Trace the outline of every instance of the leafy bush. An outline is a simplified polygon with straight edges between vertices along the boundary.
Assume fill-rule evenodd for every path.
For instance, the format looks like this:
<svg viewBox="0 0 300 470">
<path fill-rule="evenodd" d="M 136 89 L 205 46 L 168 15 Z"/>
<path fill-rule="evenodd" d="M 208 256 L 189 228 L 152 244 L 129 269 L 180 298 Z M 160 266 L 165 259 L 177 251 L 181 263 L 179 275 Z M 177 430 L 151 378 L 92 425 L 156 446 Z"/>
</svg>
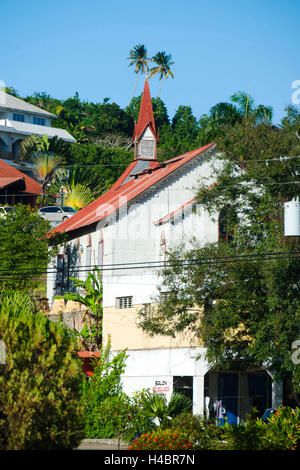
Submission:
<svg viewBox="0 0 300 470">
<path fill-rule="evenodd" d="M 205 419 L 200 416 L 194 415 L 191 413 L 183 413 L 173 418 L 170 424 L 170 429 L 179 431 L 184 434 L 187 438 L 193 442 L 193 449 L 203 450 L 206 449 L 217 449 L 222 447 L 221 441 L 223 440 L 223 435 L 224 433 L 222 427 L 218 426 L 215 421 Z"/>
<path fill-rule="evenodd" d="M 129 448 L 129 450 L 193 450 L 193 444 L 191 440 L 183 433 L 176 430 L 159 428 L 159 429 L 151 433 L 142 434 L 140 437 L 136 438 L 132 444 Z"/>
<path fill-rule="evenodd" d="M 41 313 L 35 311 L 29 297 L 19 292 L 12 294 L 0 294 L 0 339 L 5 343 L 6 351 L 6 363 L 0 366 L 0 448 L 12 450 L 36 450 L 71 449 L 77 446 L 82 438 L 82 407 L 78 399 L 80 382 L 81 366 L 75 350 L 75 342 L 73 337 L 70 333 L 62 324 L 51 322 Z"/>
<path fill-rule="evenodd" d="M 125 368 L 126 351 L 122 351 L 113 356 L 111 354 L 111 345 L 109 340 L 106 346 L 101 349 L 99 358 L 94 360 L 94 374 L 88 379 L 83 379 L 81 389 L 81 396 L 84 408 L 84 426 L 86 438 L 113 438 L 117 435 L 111 415 L 107 413 L 107 407 L 110 399 L 116 397 L 120 397 L 122 393 L 121 376 Z"/>
<path fill-rule="evenodd" d="M 165 427 L 169 427 L 171 419 L 172 418 L 192 408 L 192 403 L 190 399 L 184 395 L 176 392 L 173 392 L 168 403 L 165 394 L 161 393 L 152 393 L 148 390 L 144 392 L 143 401 L 143 411 L 145 415 L 157 420 L 160 426 Z"/>
<path fill-rule="evenodd" d="M 294 410 L 288 407 L 280 407 L 277 412 L 270 417 L 267 424 L 260 419 L 255 420 L 251 419 L 244 425 L 232 426 L 225 425 L 225 434 L 224 438 L 227 443 L 226 448 L 232 450 L 300 450 L 300 408 Z"/>
<path fill-rule="evenodd" d="M 84 429 L 86 438 L 103 438 L 107 439 L 112 438 L 124 439 L 129 442 L 133 440 L 134 436 L 150 430 L 154 427 L 150 419 L 144 412 L 144 393 L 141 392 L 133 397 L 128 397 L 123 391 L 121 381 L 121 375 L 125 368 L 126 356 L 127 358 L 126 350 L 119 352 L 113 356 L 111 354 L 111 347 L 110 340 L 106 346 L 102 348 L 99 358 L 94 361 L 94 375 L 89 378 L 89 380 L 83 379 L 81 390 L 81 396 L 84 408 Z"/>
</svg>

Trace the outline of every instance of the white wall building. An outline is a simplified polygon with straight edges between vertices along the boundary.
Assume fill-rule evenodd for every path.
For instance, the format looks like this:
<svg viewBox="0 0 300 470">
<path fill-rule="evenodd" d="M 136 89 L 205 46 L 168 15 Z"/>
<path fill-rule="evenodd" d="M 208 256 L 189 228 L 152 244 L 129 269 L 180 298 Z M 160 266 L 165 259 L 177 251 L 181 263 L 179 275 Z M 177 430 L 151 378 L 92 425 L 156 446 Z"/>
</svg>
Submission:
<svg viewBox="0 0 300 470">
<path fill-rule="evenodd" d="M 35 134 L 41 136 L 45 134 L 51 139 L 55 136 L 67 142 L 77 142 L 66 130 L 57 128 L 51 127 L 51 122 L 56 116 L 38 107 L 24 101 L 0 90 L 0 158 L 9 162 L 18 160 L 18 151 L 21 141 L 30 135 Z"/>
<path fill-rule="evenodd" d="M 104 339 L 110 334 L 113 351 L 127 348 L 129 356 L 123 379 L 125 392 L 130 393 L 145 388 L 164 393 L 169 397 L 173 389 L 192 396 L 194 413 L 203 413 L 204 408 L 213 412 L 211 405 L 222 405 L 230 422 L 239 422 L 254 404 L 262 409 L 280 404 L 282 400 L 282 384 L 274 383 L 266 370 L 238 371 L 211 371 L 205 356 L 205 346 L 186 332 L 177 335 L 175 339 L 163 336 L 150 336 L 137 326 L 137 312 L 148 305 L 159 301 L 157 288 L 167 249 L 181 242 L 188 243 L 193 236 L 201 243 L 218 241 L 219 224 L 210 218 L 204 206 L 198 207 L 196 213 L 192 209 L 195 203 L 195 188 L 199 180 L 204 177 L 214 184 L 207 157 L 214 154 L 217 160 L 214 145 L 209 145 L 161 163 L 156 160 L 157 133 L 153 117 L 149 86 L 146 80 L 138 123 L 134 130 L 135 159 L 109 191 L 53 230 L 68 233 L 68 246 L 62 247 L 62 256 L 70 274 L 84 277 L 89 268 L 96 265 L 102 268 L 103 275 Z M 48 299 L 53 306 L 53 296 L 68 289 L 68 280 L 63 276 L 58 277 L 50 273 L 48 279 Z"/>
</svg>

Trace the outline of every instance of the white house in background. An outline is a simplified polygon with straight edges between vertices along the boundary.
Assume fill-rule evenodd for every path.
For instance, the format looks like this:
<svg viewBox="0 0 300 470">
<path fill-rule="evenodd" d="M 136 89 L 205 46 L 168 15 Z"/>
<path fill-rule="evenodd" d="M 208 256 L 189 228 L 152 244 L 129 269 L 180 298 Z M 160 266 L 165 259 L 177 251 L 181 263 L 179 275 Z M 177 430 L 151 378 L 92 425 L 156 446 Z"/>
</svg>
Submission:
<svg viewBox="0 0 300 470">
<path fill-rule="evenodd" d="M 138 121 L 135 126 L 133 141 L 135 150 L 134 159 L 113 187 L 99 198 L 53 230 L 68 234 L 68 243 L 62 248 L 58 259 L 49 270 L 47 295 L 53 313 L 57 301 L 52 298 L 68 289 L 68 274 L 84 278 L 87 271 L 97 264 L 102 270 L 103 275 L 104 341 L 110 334 L 113 351 L 127 348 L 129 356 L 123 378 L 125 392 L 130 393 L 145 388 L 164 393 L 169 397 L 173 389 L 186 393 L 193 399 L 193 413 L 203 413 L 204 409 L 215 412 L 217 406 L 224 409 L 230 422 L 239 422 L 253 405 L 263 412 L 265 408 L 281 404 L 283 400 L 283 384 L 274 382 L 270 372 L 262 369 L 222 371 L 212 371 L 205 357 L 206 346 L 186 332 L 177 335 L 175 339 L 163 336 L 150 336 L 137 326 L 137 311 L 157 301 L 157 288 L 167 249 L 194 236 L 201 242 L 217 242 L 220 235 L 220 226 L 209 217 L 203 205 L 197 212 L 193 211 L 195 193 L 194 189 L 202 176 L 214 183 L 207 157 L 217 156 L 214 145 L 208 145 L 162 163 L 155 158 L 158 138 L 154 120 L 148 82 L 146 80 Z M 54 276 L 55 268 L 59 268 Z"/>
<path fill-rule="evenodd" d="M 35 134 L 41 136 L 45 134 L 51 139 L 55 136 L 67 142 L 77 142 L 66 130 L 57 128 L 51 127 L 51 121 L 57 117 L 55 115 L 0 90 L 0 158 L 8 163 L 12 161 L 18 162 L 18 151 L 21 141 L 30 135 Z M 14 165 L 19 169 L 18 165 Z"/>
</svg>

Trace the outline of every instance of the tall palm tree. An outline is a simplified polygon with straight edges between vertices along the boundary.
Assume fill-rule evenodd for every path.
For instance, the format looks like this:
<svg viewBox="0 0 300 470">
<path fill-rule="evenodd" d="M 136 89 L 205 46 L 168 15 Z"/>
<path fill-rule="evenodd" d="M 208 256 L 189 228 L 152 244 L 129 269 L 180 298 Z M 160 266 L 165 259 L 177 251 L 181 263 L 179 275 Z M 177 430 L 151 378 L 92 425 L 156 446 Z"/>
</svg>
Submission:
<svg viewBox="0 0 300 470">
<path fill-rule="evenodd" d="M 32 135 L 22 141 L 20 145 L 20 160 L 31 162 L 41 184 L 41 205 L 44 204 L 46 195 L 48 191 L 48 187 L 52 182 L 59 167 L 64 164 L 64 159 L 69 155 L 69 146 L 61 139 L 54 137 L 50 140 L 49 140 L 47 135 L 42 136 Z"/>
<path fill-rule="evenodd" d="M 130 101 L 131 101 L 133 96 L 134 96 L 137 86 L 140 74 L 148 72 L 148 63 L 151 59 L 147 57 L 147 50 L 144 45 L 140 44 L 139 44 L 134 47 L 134 48 L 130 50 L 130 54 L 128 58 L 130 62 L 129 66 L 135 66 L 134 71 L 137 75 L 137 78 L 133 93 Z"/>
<path fill-rule="evenodd" d="M 152 63 L 153 62 L 157 65 L 150 69 L 150 78 L 151 78 L 157 74 L 159 74 L 159 80 L 161 80 L 160 90 L 159 93 L 159 97 L 160 97 L 162 86 L 162 80 L 167 79 L 170 75 L 170 77 L 174 78 L 173 72 L 171 71 L 171 67 L 174 63 L 174 61 L 172 61 L 172 55 L 170 54 L 166 54 L 166 52 L 164 51 L 160 51 L 162 52 L 158 52 L 152 59 Z"/>
<path fill-rule="evenodd" d="M 30 162 L 33 156 L 37 153 L 49 153 L 59 155 L 63 158 L 68 158 L 70 151 L 70 145 L 61 139 L 55 136 L 49 140 L 48 136 L 45 133 L 42 137 L 34 134 L 27 137 L 21 142 L 19 152 L 19 160 L 24 161 Z"/>
<path fill-rule="evenodd" d="M 250 94 L 243 91 L 238 91 L 231 96 L 231 101 L 238 105 L 238 110 L 244 117 L 246 121 L 249 117 L 253 119 L 258 123 L 264 121 L 271 122 L 273 114 L 272 106 L 267 106 L 261 105 L 255 106 L 255 102 L 253 98 L 252 98 Z"/>
<path fill-rule="evenodd" d="M 58 155 L 51 153 L 38 152 L 32 157 L 31 161 L 37 174 L 41 184 L 41 206 L 44 206 L 45 197 L 47 193 L 47 189 L 51 182 L 53 178 L 58 167 L 63 164 L 63 159 Z"/>
</svg>

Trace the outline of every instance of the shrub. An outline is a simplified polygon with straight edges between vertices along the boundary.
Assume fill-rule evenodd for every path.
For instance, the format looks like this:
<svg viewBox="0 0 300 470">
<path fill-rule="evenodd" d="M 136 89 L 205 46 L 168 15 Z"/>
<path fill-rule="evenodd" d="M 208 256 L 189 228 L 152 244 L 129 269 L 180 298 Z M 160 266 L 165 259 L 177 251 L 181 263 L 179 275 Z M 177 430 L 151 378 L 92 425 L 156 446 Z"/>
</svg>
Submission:
<svg viewBox="0 0 300 470">
<path fill-rule="evenodd" d="M 191 413 L 183 413 L 173 418 L 170 424 L 171 429 L 179 431 L 185 435 L 189 440 L 193 442 L 193 448 L 198 450 L 209 449 L 218 449 L 223 438 L 224 431 L 223 431 L 222 427 L 218 426 L 215 421 L 205 419 L 200 416 L 194 415 Z"/>
<path fill-rule="evenodd" d="M 75 351 L 75 342 L 73 337 L 70 333 L 62 324 L 51 322 L 41 313 L 35 311 L 31 303 L 30 298 L 19 292 L 12 294 L 0 294 L 0 338 L 6 345 L 6 363 L 0 366 L 0 448 L 12 450 L 36 450 L 71 449 L 77 446 L 82 438 L 82 410 L 79 399 L 79 391 L 81 368 L 79 360 Z"/>
<path fill-rule="evenodd" d="M 232 450 L 300 450 L 300 409 L 294 410 L 288 407 L 280 407 L 278 411 L 269 418 L 269 422 L 265 423 L 260 419 L 255 420 L 251 419 L 243 425 L 235 426 L 225 426 L 225 440 L 228 442 L 226 448 Z"/>
<path fill-rule="evenodd" d="M 122 395 L 121 375 L 125 369 L 126 351 L 122 351 L 113 356 L 111 354 L 111 345 L 109 340 L 106 347 L 102 347 L 99 358 L 95 359 L 94 364 L 94 374 L 88 379 L 84 378 L 82 381 L 81 392 L 81 397 L 84 408 L 84 429 L 86 438 L 112 438 L 117 437 L 117 434 L 112 417 L 107 411 L 109 404 L 109 400 Z"/>
<path fill-rule="evenodd" d="M 192 403 L 190 399 L 184 395 L 176 392 L 172 392 L 169 402 L 167 402 L 166 394 L 160 393 L 152 393 L 148 390 L 146 390 L 143 396 L 143 410 L 144 414 L 150 418 L 155 419 L 159 422 L 159 425 L 166 428 L 170 426 L 171 418 L 172 418 L 192 408 Z"/>
<path fill-rule="evenodd" d="M 142 434 L 140 437 L 136 438 L 132 444 L 129 448 L 129 450 L 193 450 L 193 443 L 182 433 L 176 430 L 168 429 L 161 429 L 161 428 L 151 433 Z"/>
</svg>

